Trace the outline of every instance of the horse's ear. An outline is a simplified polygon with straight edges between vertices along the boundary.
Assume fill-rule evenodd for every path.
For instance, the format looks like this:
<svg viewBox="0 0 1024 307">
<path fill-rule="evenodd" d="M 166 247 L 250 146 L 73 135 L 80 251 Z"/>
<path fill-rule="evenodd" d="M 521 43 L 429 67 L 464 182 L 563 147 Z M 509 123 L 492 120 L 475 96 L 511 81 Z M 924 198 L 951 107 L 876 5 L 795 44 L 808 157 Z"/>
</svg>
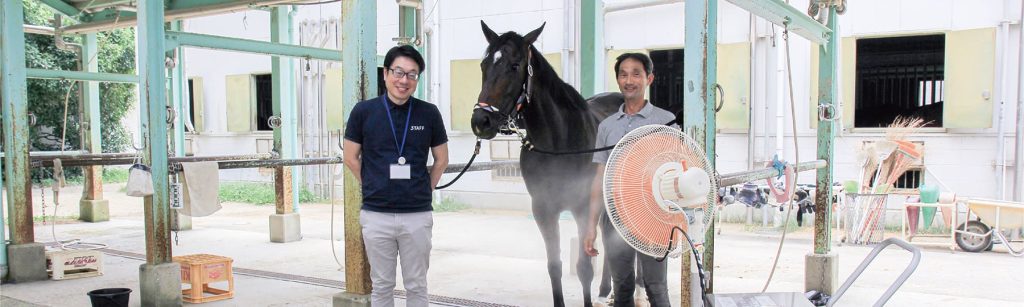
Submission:
<svg viewBox="0 0 1024 307">
<path fill-rule="evenodd" d="M 482 20 L 480 21 L 482 28 L 482 30 L 488 42 L 488 44 L 493 44 L 498 39 L 498 35 L 486 25 L 486 23 Z"/>
<path fill-rule="evenodd" d="M 545 25 L 546 25 L 546 21 L 538 28 L 530 32 L 524 36 L 525 42 L 529 45 L 534 43 L 537 39 L 543 30 Z"/>
</svg>

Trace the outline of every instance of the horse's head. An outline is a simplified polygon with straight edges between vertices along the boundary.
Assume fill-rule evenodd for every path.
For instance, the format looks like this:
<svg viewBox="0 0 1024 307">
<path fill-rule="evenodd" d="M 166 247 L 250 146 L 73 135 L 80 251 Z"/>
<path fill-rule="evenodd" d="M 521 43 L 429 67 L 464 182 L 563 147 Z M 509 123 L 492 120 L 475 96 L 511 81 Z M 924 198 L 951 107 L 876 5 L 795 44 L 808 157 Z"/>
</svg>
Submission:
<svg viewBox="0 0 1024 307">
<path fill-rule="evenodd" d="M 499 36 L 481 20 L 482 29 L 488 42 L 486 54 L 481 63 L 482 77 L 482 87 L 471 120 L 471 124 L 474 134 L 478 137 L 484 139 L 491 139 L 512 120 L 513 120 L 526 102 L 528 92 L 527 85 L 532 69 L 530 62 L 533 56 L 541 56 L 532 54 L 531 47 L 543 30 L 544 24 L 522 37 L 514 32 L 508 32 Z"/>
</svg>

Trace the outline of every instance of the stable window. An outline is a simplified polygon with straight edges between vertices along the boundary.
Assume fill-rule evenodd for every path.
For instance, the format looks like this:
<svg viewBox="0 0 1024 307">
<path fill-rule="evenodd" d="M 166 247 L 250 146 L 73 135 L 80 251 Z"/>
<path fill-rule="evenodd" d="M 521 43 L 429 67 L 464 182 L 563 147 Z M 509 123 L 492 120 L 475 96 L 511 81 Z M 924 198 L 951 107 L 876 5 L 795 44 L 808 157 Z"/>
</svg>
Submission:
<svg viewBox="0 0 1024 307">
<path fill-rule="evenodd" d="M 918 117 L 924 119 L 927 127 L 943 127 L 943 107 L 945 99 L 945 35 L 936 35 L 859 39 L 856 44 L 855 127 L 861 128 L 886 127 L 898 117 Z"/>
<path fill-rule="evenodd" d="M 189 108 L 189 121 L 194 124 L 196 123 L 195 116 L 196 101 L 195 92 L 195 88 L 194 79 L 188 79 L 188 86 Z"/>
<path fill-rule="evenodd" d="M 270 127 L 269 122 L 270 117 L 273 116 L 273 80 L 271 74 L 261 74 L 259 75 L 253 75 L 255 86 L 256 123 L 257 131 L 271 131 L 274 129 Z"/>
</svg>

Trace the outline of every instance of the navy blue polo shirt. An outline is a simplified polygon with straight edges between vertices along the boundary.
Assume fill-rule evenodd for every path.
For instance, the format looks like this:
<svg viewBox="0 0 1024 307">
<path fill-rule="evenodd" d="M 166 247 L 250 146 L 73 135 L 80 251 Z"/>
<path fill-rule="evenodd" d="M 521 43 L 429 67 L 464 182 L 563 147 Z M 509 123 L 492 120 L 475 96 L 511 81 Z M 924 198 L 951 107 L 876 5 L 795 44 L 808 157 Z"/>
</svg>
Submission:
<svg viewBox="0 0 1024 307">
<path fill-rule="evenodd" d="M 432 211 L 431 194 L 432 190 L 429 173 L 426 165 L 430 148 L 444 144 L 448 141 L 441 114 L 435 105 L 410 97 L 407 103 L 400 106 L 393 103 L 384 95 L 373 99 L 359 102 L 353 109 L 346 125 L 345 139 L 361 144 L 361 173 L 363 200 L 362 209 L 375 212 L 402 213 Z M 390 179 L 390 164 L 396 164 L 399 156 L 396 143 L 401 144 L 404 132 L 408 132 L 402 153 L 411 169 L 410 179 Z M 389 121 L 388 111 L 392 117 Z M 407 117 L 409 122 L 406 126 Z"/>
</svg>

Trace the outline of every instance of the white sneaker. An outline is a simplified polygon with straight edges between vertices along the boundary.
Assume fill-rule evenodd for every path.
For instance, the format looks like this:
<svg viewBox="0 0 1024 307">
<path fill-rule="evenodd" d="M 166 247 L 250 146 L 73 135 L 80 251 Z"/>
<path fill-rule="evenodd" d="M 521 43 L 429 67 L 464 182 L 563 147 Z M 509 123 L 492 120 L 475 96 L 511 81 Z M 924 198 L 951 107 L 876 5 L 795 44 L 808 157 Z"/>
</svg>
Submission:
<svg viewBox="0 0 1024 307">
<path fill-rule="evenodd" d="M 612 306 L 612 303 L 610 299 L 606 297 L 599 297 L 593 301 L 592 304 L 595 307 L 608 307 Z"/>
</svg>

